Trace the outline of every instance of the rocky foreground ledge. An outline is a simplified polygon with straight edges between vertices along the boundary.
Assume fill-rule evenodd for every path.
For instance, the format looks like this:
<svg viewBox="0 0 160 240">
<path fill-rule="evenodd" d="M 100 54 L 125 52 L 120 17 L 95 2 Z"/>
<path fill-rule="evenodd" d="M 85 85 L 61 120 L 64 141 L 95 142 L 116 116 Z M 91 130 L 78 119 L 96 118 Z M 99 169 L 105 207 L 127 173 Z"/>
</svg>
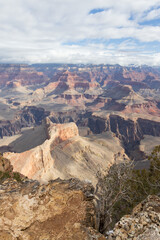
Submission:
<svg viewBox="0 0 160 240">
<path fill-rule="evenodd" d="M 25 180 L 19 184 L 16 180 L 10 179 L 6 179 L 0 186 L 0 239 L 7 240 L 86 240 L 94 239 L 99 240 L 104 240 L 106 238 L 94 230 L 95 215 L 95 208 L 93 202 L 93 189 L 92 185 L 83 183 L 78 180 L 74 179 L 63 181 L 59 179 L 49 182 L 47 185 L 41 184 L 37 181 L 29 180 Z"/>
<path fill-rule="evenodd" d="M 111 234 L 106 238 L 109 240 L 160 240 L 160 198 L 157 196 L 148 196 L 148 198 L 139 204 L 134 208 L 132 213 L 131 215 L 127 215 L 121 218 L 121 220 L 117 223 L 116 224 L 114 229 L 110 232 Z"/>
<path fill-rule="evenodd" d="M 132 214 L 124 216 L 114 227 L 113 231 L 108 232 L 107 237 L 95 230 L 95 228 L 97 221 L 97 212 L 94 200 L 94 189 L 90 183 L 81 182 L 77 179 L 64 180 L 58 179 L 53 181 L 49 181 L 48 184 L 41 184 L 37 181 L 34 180 L 24 179 L 19 182 L 13 178 L 9 178 L 0 182 L 0 240 L 106 240 L 160 240 L 160 198 L 156 196 L 150 196 L 144 201 L 135 207 Z"/>
</svg>

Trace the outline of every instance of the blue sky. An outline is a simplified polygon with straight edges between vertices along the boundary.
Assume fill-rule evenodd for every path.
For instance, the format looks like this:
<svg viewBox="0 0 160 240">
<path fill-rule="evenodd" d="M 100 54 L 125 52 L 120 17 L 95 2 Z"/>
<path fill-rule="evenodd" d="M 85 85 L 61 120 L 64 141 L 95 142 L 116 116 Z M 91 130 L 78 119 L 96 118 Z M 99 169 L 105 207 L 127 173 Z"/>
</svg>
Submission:
<svg viewBox="0 0 160 240">
<path fill-rule="evenodd" d="M 140 65 L 144 64 L 153 65 L 160 65 L 160 0 L 91 0 L 24 0 L 0 0 L 0 62 L 24 62 L 28 63 L 43 62 L 73 63 L 118 64 L 124 65 L 133 64 Z"/>
</svg>

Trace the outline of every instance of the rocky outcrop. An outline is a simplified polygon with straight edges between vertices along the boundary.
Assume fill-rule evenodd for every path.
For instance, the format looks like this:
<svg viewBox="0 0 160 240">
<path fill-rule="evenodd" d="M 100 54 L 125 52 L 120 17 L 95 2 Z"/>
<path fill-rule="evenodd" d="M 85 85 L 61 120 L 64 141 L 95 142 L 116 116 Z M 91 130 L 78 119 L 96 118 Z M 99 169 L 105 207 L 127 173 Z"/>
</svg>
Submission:
<svg viewBox="0 0 160 240">
<path fill-rule="evenodd" d="M 135 147 L 139 145 L 140 141 L 143 139 L 144 135 L 149 135 L 159 137 L 160 135 L 160 124 L 157 118 L 152 120 L 135 117 L 136 118 L 129 118 L 122 114 L 118 115 L 119 114 L 111 114 L 107 112 L 103 114 L 99 111 L 94 113 L 82 111 L 72 111 L 67 113 L 51 113 L 51 120 L 56 123 L 61 122 L 65 122 L 74 121 L 80 127 L 89 127 L 92 133 L 96 134 L 100 134 L 109 131 L 113 132 L 122 142 L 127 154 L 131 154 L 131 150 L 132 151 L 136 151 Z M 140 158 L 142 159 L 144 154 L 140 152 Z M 135 155 L 135 159 L 137 159 Z"/>
<path fill-rule="evenodd" d="M 110 233 L 108 237 L 106 238 L 109 240 L 144 240 L 159 240 L 160 238 L 160 198 L 157 196 L 149 196 L 148 198 L 134 208 L 132 213 L 131 215 L 127 215 L 121 218 L 121 220 L 117 223 L 116 224 L 114 228 Z"/>
<path fill-rule="evenodd" d="M 62 180 L 58 179 L 48 182 L 48 184 L 41 184 L 37 181 L 27 179 L 23 179 L 20 183 L 13 179 L 7 179 L 0 183 L 0 239 L 7 240 L 59 240 L 83 240 L 81 239 L 90 240 L 141 240 L 160 240 L 160 198 L 157 196 L 148 196 L 148 198 L 134 208 L 132 214 L 122 217 L 118 223 L 116 223 L 114 229 L 106 233 L 106 237 L 95 230 L 97 221 L 97 213 L 95 201 L 94 190 L 90 183 L 82 182 L 76 179 Z"/>
<path fill-rule="evenodd" d="M 55 124 L 51 122 L 49 118 L 46 118 L 45 121 L 46 122 L 48 139 L 52 139 L 52 144 L 55 146 L 57 144 L 70 139 L 71 138 L 75 137 L 79 135 L 78 130 L 78 129 L 75 123 L 61 124 Z"/>
<path fill-rule="evenodd" d="M 78 127 L 89 127 L 92 133 L 96 134 L 100 134 L 109 131 L 113 132 L 122 142 L 127 154 L 128 154 L 132 157 L 137 160 L 141 160 L 146 156 L 142 152 L 137 149 L 141 140 L 143 139 L 144 135 L 149 135 L 159 137 L 160 135 L 160 124 L 157 118 L 153 118 L 147 119 L 136 116 L 137 117 L 132 117 L 132 115 L 128 116 L 124 114 L 117 115 L 119 114 L 117 112 L 112 114 L 107 111 L 101 112 L 103 111 L 95 112 L 95 113 L 84 111 L 69 111 L 67 112 L 51 113 L 50 117 L 53 122 L 57 123 L 72 122 L 76 122 Z M 138 156 L 134 154 L 138 150 Z M 111 104 L 111 101 L 108 103 Z M 112 100 L 112 104 L 114 104 L 113 102 Z"/>
<path fill-rule="evenodd" d="M 60 143 L 78 135 L 78 129 L 74 123 L 67 124 L 63 125 L 59 124 L 52 124 L 49 119 L 46 119 L 46 133 L 48 140 L 46 140 L 43 144 L 32 149 L 21 153 L 6 153 L 3 155 L 10 159 L 10 160 L 14 168 L 14 170 L 26 175 L 30 178 L 37 179 L 45 180 L 49 178 L 54 179 L 61 176 L 62 177 L 61 173 L 58 174 L 56 169 L 53 168 L 54 164 L 54 160 L 52 157 L 51 153 L 54 147 Z"/>
<path fill-rule="evenodd" d="M 87 138 L 79 136 L 78 129 L 75 123 L 56 124 L 52 123 L 47 117 L 45 125 L 46 124 L 47 139 L 40 145 L 23 152 L 17 153 L 12 152 L 4 153 L 4 156 L 10 160 L 15 170 L 25 175 L 30 178 L 42 181 L 42 182 L 46 181 L 60 177 L 62 179 L 68 179 L 72 177 L 76 177 L 82 180 L 88 179 L 90 181 L 95 185 L 97 181 L 96 174 L 100 168 L 103 172 L 110 167 L 115 161 L 115 154 L 119 153 L 120 158 L 116 161 L 122 161 L 125 156 L 124 151 L 120 144 L 118 139 L 114 137 L 110 132 L 108 135 L 103 135 L 98 138 L 95 137 Z"/>
<path fill-rule="evenodd" d="M 106 238 L 94 229 L 95 223 L 95 208 L 93 202 L 93 187 L 89 184 L 83 183 L 75 179 L 65 181 L 59 180 L 51 181 L 46 185 L 40 185 L 38 181 L 26 180 L 21 183 L 11 180 L 6 180 L 0 186 L 0 239 L 7 240 L 57 240 L 80 240 L 84 239 L 89 240 L 105 240 Z"/>
</svg>

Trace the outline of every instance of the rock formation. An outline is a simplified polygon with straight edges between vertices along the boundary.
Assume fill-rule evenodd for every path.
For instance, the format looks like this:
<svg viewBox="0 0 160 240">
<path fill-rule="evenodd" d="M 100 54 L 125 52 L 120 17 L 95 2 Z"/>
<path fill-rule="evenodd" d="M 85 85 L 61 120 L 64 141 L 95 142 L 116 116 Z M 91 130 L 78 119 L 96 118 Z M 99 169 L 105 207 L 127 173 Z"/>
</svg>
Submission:
<svg viewBox="0 0 160 240">
<path fill-rule="evenodd" d="M 18 153 L 4 153 L 4 156 L 10 159 L 15 171 L 17 171 L 25 175 L 30 178 L 42 181 L 47 181 L 59 177 L 63 179 L 67 179 L 72 177 L 76 177 L 82 180 L 89 179 L 95 186 L 96 180 L 96 174 L 99 169 L 104 170 L 108 169 L 115 161 L 115 154 L 119 153 L 119 159 L 116 161 L 121 161 L 125 157 L 124 151 L 116 137 L 115 139 L 111 133 L 103 136 L 86 138 L 80 137 L 78 133 L 78 129 L 75 123 L 57 124 L 52 123 L 47 117 L 46 122 L 46 128 L 48 139 L 42 144 L 36 147 L 24 152 Z"/>
<path fill-rule="evenodd" d="M 82 182 L 76 179 L 64 180 L 57 179 L 46 184 L 41 184 L 37 181 L 27 179 L 23 179 L 20 183 L 13 179 L 5 179 L 0 184 L 0 239 L 7 240 L 65 240 L 96 240 L 147 240 L 160 240 L 160 198 L 157 196 L 150 196 L 145 200 L 134 208 L 132 214 L 124 216 L 115 226 L 113 230 L 107 232 L 105 236 L 96 231 L 98 216 L 95 202 L 94 189 L 90 183 Z"/>
<path fill-rule="evenodd" d="M 25 179 L 28 179 L 25 177 L 21 174 L 17 172 L 15 172 L 13 171 L 13 167 L 8 159 L 4 158 L 0 153 L 0 187 L 1 185 L 5 179 L 12 179 L 14 182 L 14 180 L 20 182 Z M 0 188 L 1 190 L 1 186 Z"/>
<path fill-rule="evenodd" d="M 157 102 L 153 101 L 149 101 L 146 103 L 135 104 L 127 106 L 126 106 L 124 111 L 123 112 L 128 114 L 128 113 L 132 114 L 133 113 L 142 114 L 140 115 L 144 114 L 144 116 L 150 114 L 150 115 L 160 117 L 160 108 L 159 110 Z"/>
<path fill-rule="evenodd" d="M 0 105 L 0 137 L 6 136 L 10 136 L 21 133 L 21 128 L 35 125 L 39 125 L 44 118 L 49 115 L 52 120 L 57 123 L 69 122 L 74 121 L 78 127 L 89 127 L 93 133 L 99 134 L 108 130 L 112 131 L 122 142 L 126 152 L 129 156 L 133 155 L 133 159 L 140 160 L 145 156 L 139 152 L 138 157 L 135 153 L 135 148 L 137 148 L 145 133 L 157 137 L 159 133 L 160 111 L 160 69 L 156 67 L 150 67 L 146 66 L 136 67 L 132 66 L 124 67 L 117 65 L 113 65 L 53 64 L 36 64 L 32 65 L 18 64 L 0 64 L 0 101 L 3 101 Z M 108 114 L 107 120 L 101 115 Z M 99 116 L 95 116 L 96 110 Z M 8 150 L 4 146 L 3 151 Z M 78 144 L 85 145 L 80 143 L 81 139 Z"/>
<path fill-rule="evenodd" d="M 160 238 L 160 198 L 157 196 L 148 196 L 148 198 L 134 208 L 132 213 L 131 215 L 127 215 L 121 218 L 121 220 L 117 223 L 116 224 L 114 228 L 110 233 L 108 237 L 106 238 L 109 240 L 140 240 L 159 240 Z"/>
<path fill-rule="evenodd" d="M 13 180 L 5 180 L 0 186 L 0 239 L 7 240 L 65 240 L 80 240 L 84 239 L 89 240 L 105 240 L 106 238 L 94 230 L 95 220 L 95 208 L 93 202 L 93 187 L 89 184 L 82 183 L 78 180 L 74 179 L 73 180 L 63 181 L 61 180 L 51 181 L 46 185 L 40 185 L 38 181 L 26 180 L 21 183 L 19 183 Z"/>
</svg>

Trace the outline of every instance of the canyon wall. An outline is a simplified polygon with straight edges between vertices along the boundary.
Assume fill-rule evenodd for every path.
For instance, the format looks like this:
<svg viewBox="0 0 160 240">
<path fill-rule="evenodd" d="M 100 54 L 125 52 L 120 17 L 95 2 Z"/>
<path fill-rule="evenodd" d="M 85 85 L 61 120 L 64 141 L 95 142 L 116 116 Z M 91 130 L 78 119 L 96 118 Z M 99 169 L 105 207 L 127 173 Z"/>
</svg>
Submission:
<svg viewBox="0 0 160 240">
<path fill-rule="evenodd" d="M 151 120 L 145 119 L 140 118 L 132 120 L 133 119 L 127 119 L 121 116 L 117 115 L 113 115 L 107 114 L 109 115 L 105 118 L 104 118 L 97 116 L 93 116 L 89 117 L 88 122 L 88 126 L 94 134 L 99 134 L 106 131 L 110 131 L 114 133 L 122 142 L 124 148 L 126 152 L 131 158 L 135 158 L 137 160 L 143 159 L 144 157 L 144 153 L 140 151 L 139 150 L 139 145 L 141 140 L 143 139 L 144 135 L 158 136 L 159 138 L 160 134 L 160 122 Z M 138 152 L 138 156 L 133 152 Z"/>
<path fill-rule="evenodd" d="M 32 106 L 28 106 L 30 107 L 25 107 L 17 113 L 13 121 L 5 120 L 1 120 L 0 123 L 0 138 L 3 138 L 3 136 L 11 136 L 17 134 L 18 134 L 21 132 L 21 128 L 25 127 L 29 127 L 41 124 L 43 119 L 45 119 L 49 114 L 49 112 L 44 110 L 43 108 L 39 108 Z"/>
</svg>

